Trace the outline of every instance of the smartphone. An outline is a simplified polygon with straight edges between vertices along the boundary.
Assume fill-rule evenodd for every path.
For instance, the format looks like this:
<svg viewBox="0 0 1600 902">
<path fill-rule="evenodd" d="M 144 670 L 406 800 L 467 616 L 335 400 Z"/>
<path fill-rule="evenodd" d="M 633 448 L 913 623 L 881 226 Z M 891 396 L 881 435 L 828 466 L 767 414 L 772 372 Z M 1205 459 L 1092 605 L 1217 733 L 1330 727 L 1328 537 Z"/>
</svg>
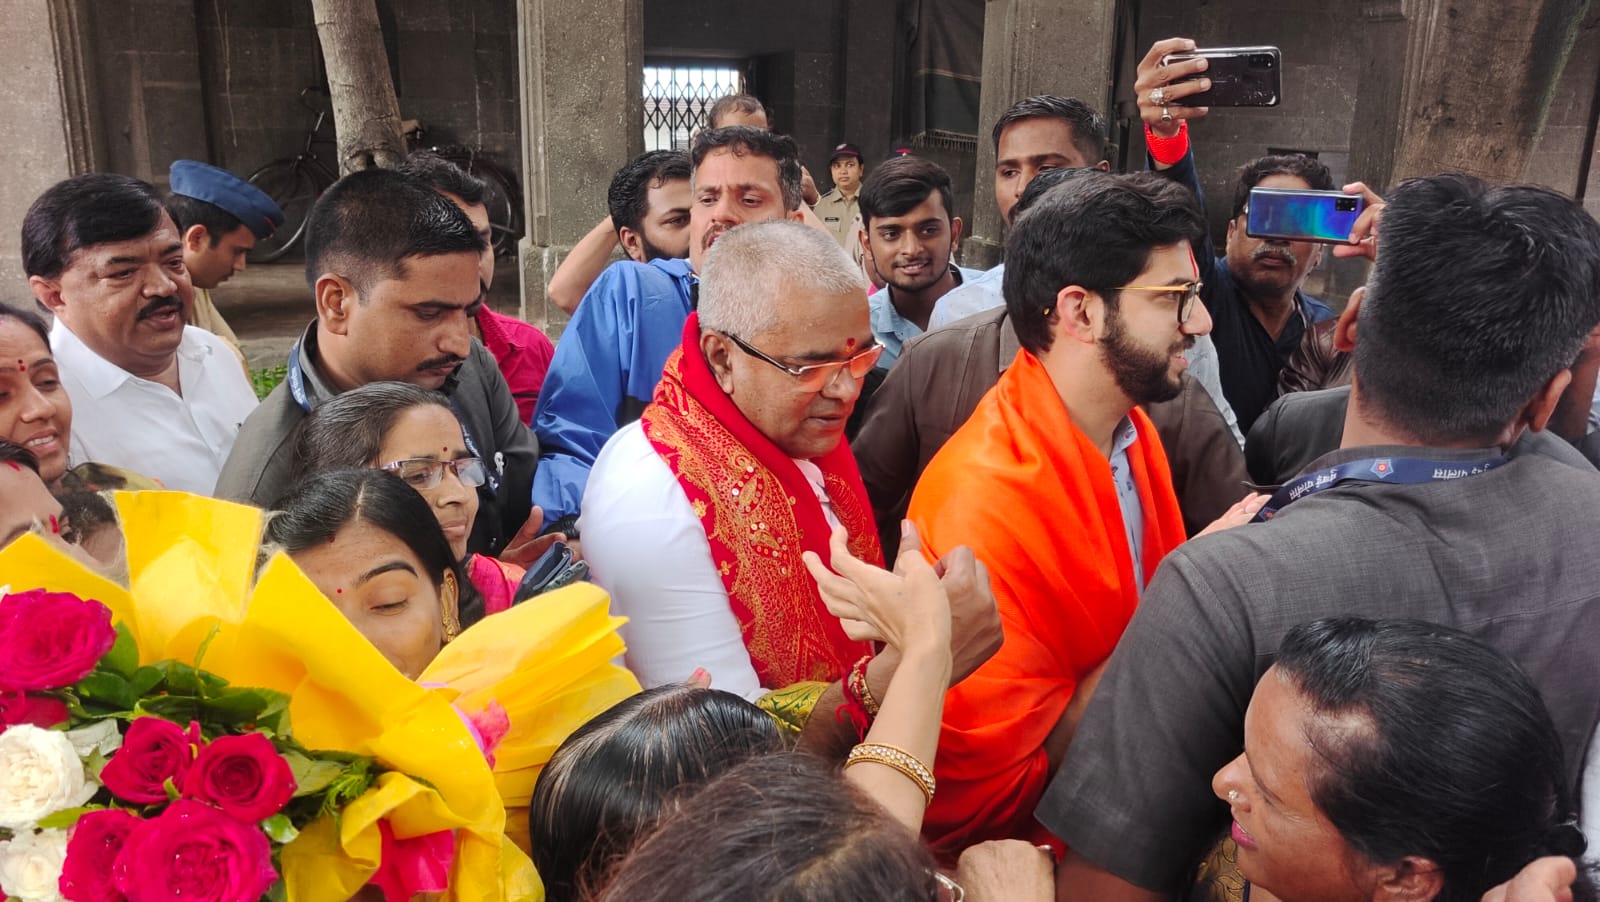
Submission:
<svg viewBox="0 0 1600 902">
<path fill-rule="evenodd" d="M 1170 101 L 1173 105 L 1213 107 L 1268 107 L 1278 105 L 1281 92 L 1281 54 L 1279 48 L 1269 46 L 1206 49 L 1170 54 L 1163 58 L 1163 65 L 1201 58 L 1209 60 L 1208 70 L 1179 81 L 1191 81 L 1202 77 L 1211 78 L 1212 86 L 1209 90 Z"/>
<path fill-rule="evenodd" d="M 1252 237 L 1327 243 L 1348 244 L 1350 234 L 1365 205 L 1364 197 L 1336 191 L 1266 188 L 1257 187 L 1250 191 L 1247 211 L 1246 234 Z"/>
<path fill-rule="evenodd" d="M 569 546 L 559 540 L 529 566 L 514 596 L 514 603 L 518 603 L 580 580 L 587 575 L 588 569 L 584 562 L 574 560 L 574 556 Z"/>
</svg>

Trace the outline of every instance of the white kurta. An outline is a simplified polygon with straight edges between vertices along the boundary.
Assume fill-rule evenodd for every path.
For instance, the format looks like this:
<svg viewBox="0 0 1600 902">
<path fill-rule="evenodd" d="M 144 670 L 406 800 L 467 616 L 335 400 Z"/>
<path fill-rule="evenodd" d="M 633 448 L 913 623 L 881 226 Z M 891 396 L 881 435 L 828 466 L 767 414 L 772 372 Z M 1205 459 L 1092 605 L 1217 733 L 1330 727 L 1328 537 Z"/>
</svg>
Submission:
<svg viewBox="0 0 1600 902">
<path fill-rule="evenodd" d="M 630 619 L 621 631 L 627 645 L 626 664 L 646 688 L 686 680 L 698 667 L 710 672 L 714 686 L 754 701 L 766 692 L 754 670 L 703 529 L 677 479 L 651 445 L 638 421 L 619 430 L 604 446 L 589 476 L 579 523 L 583 552 L 596 582 L 611 595 L 613 613 Z M 821 470 L 808 461 L 796 461 L 815 493 L 830 524 L 838 523 L 827 500 Z"/>
<path fill-rule="evenodd" d="M 168 488 L 210 496 L 244 419 L 256 408 L 257 399 L 233 352 L 219 337 L 192 326 L 185 327 L 177 353 L 181 396 L 161 384 L 135 376 L 97 355 L 58 320 L 51 329 L 51 346 L 73 407 L 69 454 L 73 464 L 93 462 L 120 467 L 158 480 Z"/>
</svg>

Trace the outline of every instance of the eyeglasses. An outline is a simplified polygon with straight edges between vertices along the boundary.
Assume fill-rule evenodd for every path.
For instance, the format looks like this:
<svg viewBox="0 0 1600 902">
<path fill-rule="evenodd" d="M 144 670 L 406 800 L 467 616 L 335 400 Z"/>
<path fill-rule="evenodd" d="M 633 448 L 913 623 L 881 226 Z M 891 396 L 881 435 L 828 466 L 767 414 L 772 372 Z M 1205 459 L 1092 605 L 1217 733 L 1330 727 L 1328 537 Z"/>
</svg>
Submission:
<svg viewBox="0 0 1600 902">
<path fill-rule="evenodd" d="M 446 469 L 451 470 L 463 486 L 473 489 L 487 482 L 487 472 L 482 460 L 473 456 L 450 461 L 421 458 L 400 460 L 383 465 L 380 469 L 393 473 L 408 485 L 419 491 L 431 489 L 439 484 Z"/>
<path fill-rule="evenodd" d="M 785 372 L 796 379 L 804 391 L 819 391 L 831 383 L 840 371 L 847 370 L 852 379 L 860 380 L 866 376 L 876 364 L 885 348 L 875 340 L 863 350 L 845 360 L 828 362 L 795 367 L 787 365 L 760 351 L 733 334 L 724 332 L 722 334 L 733 342 L 743 351 Z"/>
<path fill-rule="evenodd" d="M 963 887 L 947 876 L 942 873 L 935 871 L 933 875 L 936 881 L 938 891 L 937 902 L 963 902 L 965 896 Z"/>
<path fill-rule="evenodd" d="M 1196 281 L 1172 285 L 1158 286 L 1126 285 L 1115 289 L 1121 291 L 1143 291 L 1169 294 L 1177 301 L 1177 318 L 1180 325 L 1185 324 L 1190 317 L 1202 289 L 1203 283 L 1197 279 Z"/>
</svg>

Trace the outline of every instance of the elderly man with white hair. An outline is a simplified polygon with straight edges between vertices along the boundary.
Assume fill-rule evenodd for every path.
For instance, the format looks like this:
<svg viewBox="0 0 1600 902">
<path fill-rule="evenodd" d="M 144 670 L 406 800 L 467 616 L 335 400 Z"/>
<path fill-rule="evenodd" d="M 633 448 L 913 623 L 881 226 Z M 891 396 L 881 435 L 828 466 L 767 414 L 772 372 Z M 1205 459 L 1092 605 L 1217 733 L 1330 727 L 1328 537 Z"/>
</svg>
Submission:
<svg viewBox="0 0 1600 902">
<path fill-rule="evenodd" d="M 828 750 L 855 741 L 848 724 L 829 714 L 810 719 L 812 709 L 831 713 L 843 705 L 870 717 L 898 662 L 891 652 L 874 657 L 868 644 L 851 641 L 826 609 L 800 555 L 810 549 L 827 561 L 830 530 L 841 525 L 856 558 L 882 562 L 873 516 L 843 431 L 866 376 L 883 352 L 871 333 L 866 282 L 845 252 L 824 233 L 790 221 L 742 224 L 717 240 L 702 271 L 698 304 L 642 418 L 615 433 L 598 456 L 581 507 L 584 550 L 597 582 L 612 594 L 614 612 L 627 617 L 628 664 L 647 687 L 686 679 L 705 670 L 719 687 L 758 702 L 809 743 Z M 953 680 L 966 675 L 999 646 L 1000 631 L 992 595 L 969 550 L 951 554 L 946 576 L 955 624 Z"/>
</svg>

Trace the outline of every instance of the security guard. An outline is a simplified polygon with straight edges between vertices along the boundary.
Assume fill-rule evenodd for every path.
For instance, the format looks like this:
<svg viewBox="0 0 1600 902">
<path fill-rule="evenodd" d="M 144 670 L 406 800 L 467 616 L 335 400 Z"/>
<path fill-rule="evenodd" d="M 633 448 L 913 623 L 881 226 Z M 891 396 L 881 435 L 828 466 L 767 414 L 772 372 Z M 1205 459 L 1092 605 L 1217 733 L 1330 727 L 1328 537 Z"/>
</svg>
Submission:
<svg viewBox="0 0 1600 902">
<path fill-rule="evenodd" d="M 859 265 L 864 254 L 857 236 L 862 226 L 858 205 L 858 195 L 864 174 L 860 149 L 852 143 L 841 143 L 834 149 L 830 158 L 830 170 L 834 187 L 820 198 L 813 209 L 841 247 L 850 252 L 854 261 Z"/>
</svg>

